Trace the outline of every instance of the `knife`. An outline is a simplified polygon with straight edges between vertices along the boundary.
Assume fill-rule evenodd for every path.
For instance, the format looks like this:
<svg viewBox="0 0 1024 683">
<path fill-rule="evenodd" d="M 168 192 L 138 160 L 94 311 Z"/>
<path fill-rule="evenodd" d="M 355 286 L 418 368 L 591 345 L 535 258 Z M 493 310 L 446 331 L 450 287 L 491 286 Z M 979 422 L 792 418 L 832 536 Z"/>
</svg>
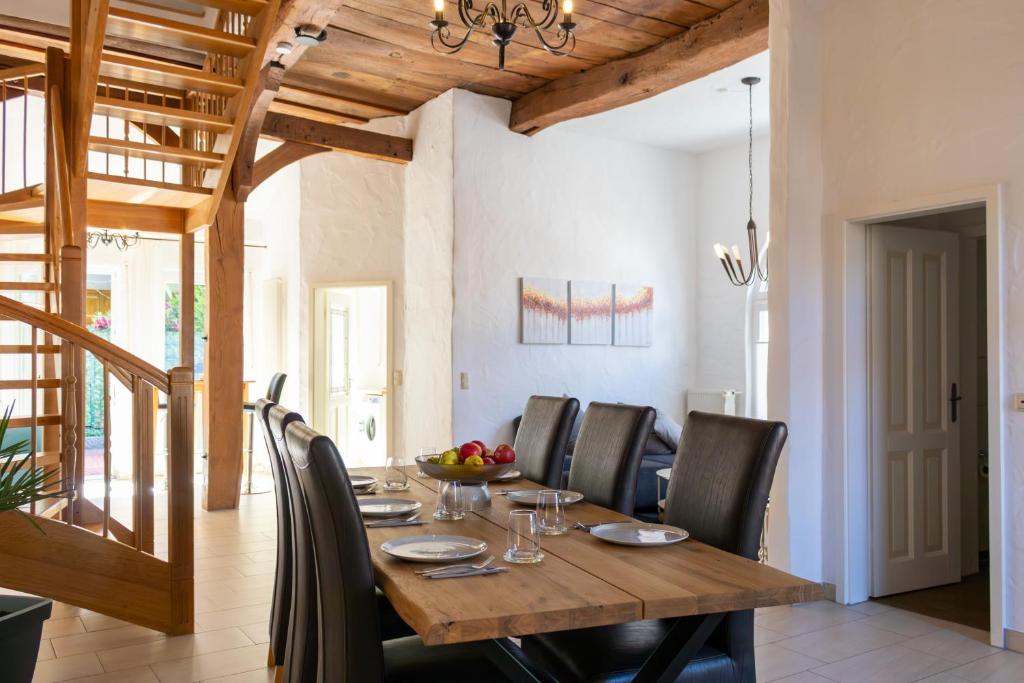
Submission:
<svg viewBox="0 0 1024 683">
<path fill-rule="evenodd" d="M 487 568 L 476 570 L 455 570 L 424 575 L 424 578 L 431 579 L 440 579 L 459 578 L 477 576 L 483 576 L 501 573 L 509 571 L 506 567 L 487 567 Z"/>
<path fill-rule="evenodd" d="M 425 521 L 412 520 L 410 521 L 386 522 L 380 522 L 368 523 L 364 526 L 368 528 L 384 528 L 408 526 L 421 525 L 429 523 Z"/>
</svg>

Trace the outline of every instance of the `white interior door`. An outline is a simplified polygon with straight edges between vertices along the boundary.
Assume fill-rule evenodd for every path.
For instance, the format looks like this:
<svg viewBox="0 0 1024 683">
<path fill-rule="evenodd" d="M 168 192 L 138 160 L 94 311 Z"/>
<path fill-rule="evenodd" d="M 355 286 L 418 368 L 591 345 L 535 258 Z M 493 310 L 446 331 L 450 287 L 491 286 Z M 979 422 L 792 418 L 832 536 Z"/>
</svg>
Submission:
<svg viewBox="0 0 1024 683">
<path fill-rule="evenodd" d="M 314 416 L 314 427 L 332 439 L 343 453 L 347 451 L 350 401 L 350 344 L 349 340 L 351 304 L 349 296 L 340 290 L 324 289 L 317 292 L 314 339 L 313 388 Z"/>
<path fill-rule="evenodd" d="M 879 596 L 960 581 L 960 548 L 959 433 L 953 389 L 959 381 L 958 328 L 958 239 L 956 234 L 885 226 L 871 226 L 870 303 L 871 404 L 872 596 Z"/>
</svg>

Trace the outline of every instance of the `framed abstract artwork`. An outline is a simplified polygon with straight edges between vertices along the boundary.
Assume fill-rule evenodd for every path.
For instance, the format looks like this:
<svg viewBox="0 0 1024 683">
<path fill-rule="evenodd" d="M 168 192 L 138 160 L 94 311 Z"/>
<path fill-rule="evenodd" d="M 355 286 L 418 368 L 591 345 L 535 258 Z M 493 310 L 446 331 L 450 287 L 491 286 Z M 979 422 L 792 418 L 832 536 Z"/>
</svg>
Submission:
<svg viewBox="0 0 1024 683">
<path fill-rule="evenodd" d="M 653 341 L 653 305 L 654 300 L 653 287 L 648 286 L 626 285 L 616 284 L 614 295 L 614 344 L 618 346 L 651 346 Z"/>
<path fill-rule="evenodd" d="M 568 280 L 559 279 L 522 277 L 521 282 L 521 339 L 523 344 L 565 344 L 568 340 Z"/>
<path fill-rule="evenodd" d="M 570 344 L 579 345 L 608 345 L 612 343 L 612 302 L 613 288 L 611 283 L 573 280 L 570 284 L 570 325 L 569 334 Z"/>
</svg>

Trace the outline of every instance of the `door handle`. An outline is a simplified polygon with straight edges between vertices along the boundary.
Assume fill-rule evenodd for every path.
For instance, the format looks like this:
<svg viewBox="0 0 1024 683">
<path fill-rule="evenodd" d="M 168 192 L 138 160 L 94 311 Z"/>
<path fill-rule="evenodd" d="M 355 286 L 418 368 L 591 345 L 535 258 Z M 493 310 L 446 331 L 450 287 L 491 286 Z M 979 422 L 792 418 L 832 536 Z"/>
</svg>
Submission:
<svg viewBox="0 0 1024 683">
<path fill-rule="evenodd" d="M 951 422 L 956 423 L 958 419 L 958 403 L 964 398 L 958 394 L 957 388 L 957 383 L 953 382 L 951 385 L 949 401 L 951 405 Z"/>
</svg>

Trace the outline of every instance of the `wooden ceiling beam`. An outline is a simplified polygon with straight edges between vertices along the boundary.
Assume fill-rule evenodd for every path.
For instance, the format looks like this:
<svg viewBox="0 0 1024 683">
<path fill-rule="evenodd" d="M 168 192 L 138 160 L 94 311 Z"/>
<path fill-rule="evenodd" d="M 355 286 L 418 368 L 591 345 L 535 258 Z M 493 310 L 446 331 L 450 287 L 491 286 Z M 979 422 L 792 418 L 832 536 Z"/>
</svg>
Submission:
<svg viewBox="0 0 1024 683">
<path fill-rule="evenodd" d="M 307 48 L 295 43 L 295 27 L 306 26 L 309 32 L 317 34 L 326 29 L 334 15 L 343 6 L 343 0 L 281 0 L 274 25 L 274 29 L 267 46 L 264 62 L 277 61 L 288 68 L 295 64 L 300 59 Z M 276 51 L 276 45 L 281 42 L 286 42 L 292 45 L 291 54 L 279 55 Z"/>
<path fill-rule="evenodd" d="M 153 232 L 171 234 L 184 234 L 187 210 L 180 208 L 146 204 L 126 203 L 96 200 L 89 200 L 87 208 L 87 225 L 92 228 L 102 229 Z"/>
<path fill-rule="evenodd" d="M 253 174 L 252 186 L 253 190 L 281 169 L 295 162 L 312 155 L 332 151 L 331 148 L 295 142 L 285 142 L 256 161 Z"/>
<path fill-rule="evenodd" d="M 265 65 L 260 72 L 255 94 L 251 102 L 232 169 L 232 181 L 237 201 L 245 202 L 249 194 L 254 187 L 253 176 L 256 152 L 262 128 L 270 107 L 282 84 L 284 72 L 284 67 L 274 62 Z"/>
<path fill-rule="evenodd" d="M 332 150 L 378 160 L 404 164 L 410 162 L 413 157 L 413 140 L 345 126 L 334 125 L 307 120 L 292 116 L 271 113 L 266 116 L 262 130 L 262 135 L 288 142 L 296 142 L 328 148 Z"/>
<path fill-rule="evenodd" d="M 707 75 L 767 49 L 769 0 L 743 0 L 735 5 L 708 19 L 694 25 L 691 29 L 644 52 L 556 80 L 513 101 L 509 128 L 529 136 L 560 122 L 599 113 L 642 100 Z"/>
</svg>

